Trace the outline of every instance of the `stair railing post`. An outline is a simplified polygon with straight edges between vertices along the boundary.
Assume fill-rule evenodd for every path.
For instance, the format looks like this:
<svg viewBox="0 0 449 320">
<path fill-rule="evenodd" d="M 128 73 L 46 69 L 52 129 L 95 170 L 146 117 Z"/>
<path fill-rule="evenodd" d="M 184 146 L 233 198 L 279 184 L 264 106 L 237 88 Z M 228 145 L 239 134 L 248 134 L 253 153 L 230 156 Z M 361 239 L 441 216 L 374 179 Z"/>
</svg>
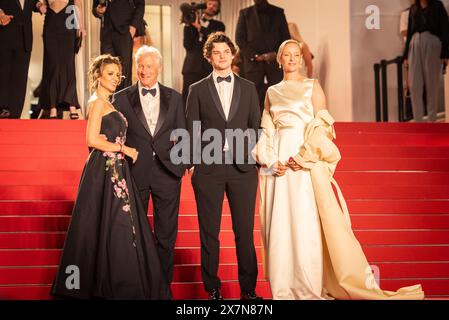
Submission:
<svg viewBox="0 0 449 320">
<path fill-rule="evenodd" d="M 400 122 L 404 122 L 405 120 L 404 96 L 403 85 L 403 60 L 401 56 L 399 56 L 396 61 L 397 67 L 397 76 L 398 96 L 398 121 Z"/>
<path fill-rule="evenodd" d="M 382 88 L 382 106 L 383 122 L 388 122 L 388 96 L 387 69 L 387 61 L 385 60 L 381 60 L 381 68 Z"/>
<path fill-rule="evenodd" d="M 374 64 L 375 87 L 375 102 L 376 122 L 381 122 L 381 106 L 380 77 L 380 65 L 381 64 L 378 63 Z"/>
</svg>

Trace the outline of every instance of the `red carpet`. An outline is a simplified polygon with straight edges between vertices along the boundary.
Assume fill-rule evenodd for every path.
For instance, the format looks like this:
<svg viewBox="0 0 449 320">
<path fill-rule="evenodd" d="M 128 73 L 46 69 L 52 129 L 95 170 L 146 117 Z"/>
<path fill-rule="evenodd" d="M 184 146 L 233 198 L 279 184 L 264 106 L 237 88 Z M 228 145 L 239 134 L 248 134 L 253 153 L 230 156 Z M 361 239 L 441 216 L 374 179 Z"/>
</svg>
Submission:
<svg viewBox="0 0 449 320">
<path fill-rule="evenodd" d="M 421 283 L 428 298 L 449 298 L 449 124 L 417 124 L 337 123 L 337 141 L 343 158 L 338 167 L 336 177 L 347 200 L 355 233 L 362 245 L 370 263 L 380 269 L 380 286 L 392 290 L 401 286 Z M 0 124 L 0 248 L 0 299 L 49 299 L 49 289 L 57 267 L 81 173 L 87 154 L 85 143 L 85 121 L 28 121 L 2 120 Z M 174 296 L 178 299 L 201 299 L 206 297 L 201 282 L 199 240 L 195 201 L 189 179 L 184 178 L 179 223 L 180 230 L 175 253 L 176 264 L 173 287 Z M 235 249 L 228 205 L 224 206 L 221 239 L 220 275 L 223 280 L 223 295 L 227 298 L 239 298 Z M 258 293 L 269 298 L 270 290 L 260 265 Z M 260 225 L 256 215 L 255 239 L 260 263 Z M 153 221 L 150 207 L 149 222 Z"/>
</svg>

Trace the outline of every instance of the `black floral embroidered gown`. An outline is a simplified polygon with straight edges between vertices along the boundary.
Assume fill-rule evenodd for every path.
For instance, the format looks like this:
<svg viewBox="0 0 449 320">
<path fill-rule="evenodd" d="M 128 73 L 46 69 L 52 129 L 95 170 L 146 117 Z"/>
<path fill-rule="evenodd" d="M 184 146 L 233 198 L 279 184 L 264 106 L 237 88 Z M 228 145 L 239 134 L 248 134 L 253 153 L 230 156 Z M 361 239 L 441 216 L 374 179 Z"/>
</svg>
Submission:
<svg viewBox="0 0 449 320">
<path fill-rule="evenodd" d="M 114 152 L 104 152 L 94 149 L 90 153 L 82 175 L 58 271 L 52 289 L 52 294 L 58 296 L 87 299 L 170 299 L 170 291 L 165 276 L 162 272 L 152 231 L 127 162 L 123 154 Z M 110 142 L 125 143 L 127 124 L 126 118 L 116 110 L 102 117 L 101 133 L 107 136 Z"/>
</svg>

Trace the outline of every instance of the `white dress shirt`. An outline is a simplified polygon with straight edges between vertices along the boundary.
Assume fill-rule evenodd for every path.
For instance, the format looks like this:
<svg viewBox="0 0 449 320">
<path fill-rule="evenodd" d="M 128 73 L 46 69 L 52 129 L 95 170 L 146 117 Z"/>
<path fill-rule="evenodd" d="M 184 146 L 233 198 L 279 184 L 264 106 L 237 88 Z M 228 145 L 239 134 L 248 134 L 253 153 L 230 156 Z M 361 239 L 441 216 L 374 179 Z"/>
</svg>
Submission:
<svg viewBox="0 0 449 320">
<path fill-rule="evenodd" d="M 143 87 L 139 80 L 138 85 L 139 94 L 142 107 L 147 123 L 150 129 L 151 134 L 154 135 L 155 130 L 159 116 L 160 110 L 160 88 L 157 82 L 153 87 L 149 88 Z M 142 90 L 144 88 L 149 90 L 155 88 L 156 90 L 156 94 L 153 98 L 152 94 L 148 93 L 143 97 Z"/>
<path fill-rule="evenodd" d="M 24 4 L 25 0 L 19 0 L 20 2 L 20 4 L 23 11 L 24 8 Z"/>
<path fill-rule="evenodd" d="M 214 70 L 213 77 L 214 83 L 218 93 L 223 111 L 227 121 L 228 119 L 231 105 L 232 101 L 235 78 L 232 72 L 229 74 L 231 77 L 231 82 L 223 81 L 218 83 L 217 79 L 219 76 Z M 225 145 L 223 151 L 229 151 L 229 146 L 226 138 Z"/>
</svg>

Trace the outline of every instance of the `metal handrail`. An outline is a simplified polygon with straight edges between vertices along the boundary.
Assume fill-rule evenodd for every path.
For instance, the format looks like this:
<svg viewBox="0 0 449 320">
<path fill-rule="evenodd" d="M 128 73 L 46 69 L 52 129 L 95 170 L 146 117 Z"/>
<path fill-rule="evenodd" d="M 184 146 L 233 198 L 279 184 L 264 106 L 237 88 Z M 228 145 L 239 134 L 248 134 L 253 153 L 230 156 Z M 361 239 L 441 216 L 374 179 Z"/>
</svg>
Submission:
<svg viewBox="0 0 449 320">
<path fill-rule="evenodd" d="M 388 122 L 388 90 L 387 71 L 387 67 L 392 64 L 397 64 L 397 82 L 398 90 L 397 88 L 398 108 L 398 118 L 400 122 L 405 122 L 404 113 L 404 103 L 403 80 L 403 72 L 402 68 L 403 62 L 403 56 L 399 56 L 395 58 L 390 60 L 382 60 L 378 63 L 374 64 L 375 87 L 376 109 L 376 122 Z"/>
</svg>

